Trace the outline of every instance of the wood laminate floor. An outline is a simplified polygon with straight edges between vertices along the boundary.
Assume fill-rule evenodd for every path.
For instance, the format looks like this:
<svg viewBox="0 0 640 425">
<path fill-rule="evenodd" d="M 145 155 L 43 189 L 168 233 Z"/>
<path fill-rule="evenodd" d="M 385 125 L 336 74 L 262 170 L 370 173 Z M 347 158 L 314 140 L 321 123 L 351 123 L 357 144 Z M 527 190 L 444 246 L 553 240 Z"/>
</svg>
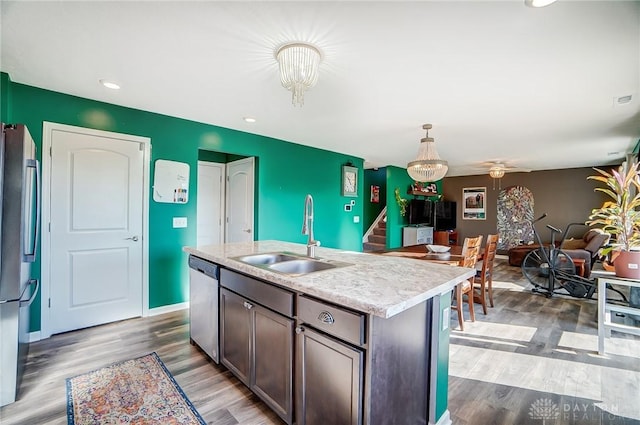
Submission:
<svg viewBox="0 0 640 425">
<path fill-rule="evenodd" d="M 454 425 L 492 425 L 550 424 L 609 424 L 640 425 L 640 338 L 614 333 L 606 345 L 607 356 L 597 356 L 596 302 L 558 297 L 548 299 L 530 292 L 518 269 L 500 262 L 496 270 L 495 306 L 484 316 L 478 305 L 475 322 L 466 321 L 464 333 L 454 329 L 451 335 L 449 408 Z M 249 424 L 282 424 L 275 415 L 223 367 L 214 365 L 196 348 L 189 344 L 187 310 L 151 317 L 134 319 L 58 335 L 32 344 L 21 394 L 17 402 L 0 409 L 0 425 L 67 424 L 65 379 L 120 361 L 156 351 L 206 421 L 218 425 Z M 452 315 L 451 325 L 457 328 L 457 317 Z"/>
</svg>

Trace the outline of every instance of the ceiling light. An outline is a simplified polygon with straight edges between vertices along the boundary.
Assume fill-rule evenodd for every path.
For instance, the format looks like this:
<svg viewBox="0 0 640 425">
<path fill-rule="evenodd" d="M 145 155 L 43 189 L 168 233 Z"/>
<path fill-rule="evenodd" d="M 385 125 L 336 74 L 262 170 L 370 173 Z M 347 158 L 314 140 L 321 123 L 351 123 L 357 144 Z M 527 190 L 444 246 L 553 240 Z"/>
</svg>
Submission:
<svg viewBox="0 0 640 425">
<path fill-rule="evenodd" d="M 279 64 L 280 76 L 283 87 L 292 92 L 292 102 L 294 106 L 302 106 L 304 103 L 304 92 L 315 85 L 318 79 L 318 70 L 321 59 L 321 55 L 319 49 L 307 43 L 293 43 L 284 45 L 277 50 L 276 54 L 276 58 Z"/>
<path fill-rule="evenodd" d="M 491 178 L 492 176 L 493 182 L 493 188 L 495 191 L 495 181 L 498 180 L 498 187 L 500 191 L 501 189 L 501 178 L 504 176 L 506 168 L 505 167 L 502 163 L 495 163 L 495 165 L 491 166 L 489 170 L 489 174 Z"/>
<path fill-rule="evenodd" d="M 531 7 L 538 8 L 547 6 L 555 2 L 557 0 L 525 0 L 525 5 Z"/>
<path fill-rule="evenodd" d="M 248 123 L 255 123 L 257 120 L 255 118 L 251 117 L 244 117 L 243 120 Z"/>
<path fill-rule="evenodd" d="M 120 85 L 117 84 L 117 83 L 107 80 L 102 79 L 98 81 L 103 85 L 103 86 L 107 88 L 116 90 L 120 89 Z"/>
<path fill-rule="evenodd" d="M 505 173 L 505 171 L 502 167 L 498 166 L 492 166 L 489 171 L 489 175 L 494 179 L 498 179 L 503 177 Z"/>
<path fill-rule="evenodd" d="M 433 182 L 443 179 L 448 170 L 448 165 L 447 161 L 441 160 L 438 154 L 435 146 L 435 142 L 433 138 L 428 137 L 428 131 L 432 128 L 432 124 L 425 124 L 422 128 L 426 130 L 426 137 L 421 139 L 421 143 L 419 149 L 417 159 L 408 163 L 407 167 L 407 171 L 410 177 L 419 182 Z"/>
</svg>

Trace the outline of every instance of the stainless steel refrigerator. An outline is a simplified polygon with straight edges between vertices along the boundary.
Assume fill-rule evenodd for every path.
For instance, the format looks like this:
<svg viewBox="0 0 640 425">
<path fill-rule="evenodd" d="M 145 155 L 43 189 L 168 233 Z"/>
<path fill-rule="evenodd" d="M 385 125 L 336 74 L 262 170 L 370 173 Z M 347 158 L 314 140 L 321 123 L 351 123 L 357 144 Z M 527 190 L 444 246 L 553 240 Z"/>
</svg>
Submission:
<svg viewBox="0 0 640 425">
<path fill-rule="evenodd" d="M 35 262 L 40 218 L 40 189 L 39 166 L 36 156 L 35 145 L 25 125 L 2 125 L 2 135 L 0 139 L 0 189 L 2 196 L 0 203 L 1 210 L 0 231 L 0 406 L 14 402 L 17 396 L 28 351 L 29 323 L 29 308 L 39 289 L 39 282 L 32 278 L 31 263 Z"/>
</svg>

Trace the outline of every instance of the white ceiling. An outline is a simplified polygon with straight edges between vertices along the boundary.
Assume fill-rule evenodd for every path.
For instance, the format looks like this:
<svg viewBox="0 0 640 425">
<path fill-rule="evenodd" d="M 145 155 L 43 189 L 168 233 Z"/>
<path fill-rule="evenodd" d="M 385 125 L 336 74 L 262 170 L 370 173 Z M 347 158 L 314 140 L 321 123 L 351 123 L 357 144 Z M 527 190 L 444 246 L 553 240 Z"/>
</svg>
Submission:
<svg viewBox="0 0 640 425">
<path fill-rule="evenodd" d="M 450 162 L 449 176 L 479 174 L 489 169 L 483 162 L 502 160 L 508 165 L 534 170 L 592 166 L 619 162 L 640 140 L 640 1 L 561 1 L 541 9 L 527 8 L 522 0 L 493 1 L 341 2 L 237 2 L 15 2 L 1 1 L 1 67 L 15 82 L 286 140 L 364 158 L 369 166 L 404 166 L 416 157 L 424 123 L 430 123 L 440 156 Z M 290 93 L 280 85 L 274 48 L 290 40 L 315 43 L 323 53 L 318 85 L 306 93 L 304 108 L 292 107 Z M 118 81 L 123 89 L 112 92 L 97 83 L 102 78 Z M 616 107 L 615 97 L 633 95 L 632 103 Z M 258 119 L 253 125 L 243 122 L 245 115 Z"/>
</svg>

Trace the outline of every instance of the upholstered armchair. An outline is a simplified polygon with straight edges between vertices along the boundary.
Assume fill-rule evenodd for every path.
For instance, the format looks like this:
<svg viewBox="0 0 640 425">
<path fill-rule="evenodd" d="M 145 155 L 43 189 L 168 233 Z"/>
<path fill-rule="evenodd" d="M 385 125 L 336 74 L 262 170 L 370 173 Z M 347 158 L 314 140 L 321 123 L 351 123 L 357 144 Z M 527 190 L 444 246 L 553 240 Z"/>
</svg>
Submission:
<svg viewBox="0 0 640 425">
<path fill-rule="evenodd" d="M 599 250 L 609 242 L 610 236 L 609 234 L 600 229 L 595 228 L 587 231 L 581 239 L 566 239 L 559 248 L 573 259 L 585 259 L 585 278 L 590 276 L 592 266 L 598 257 Z"/>
</svg>

